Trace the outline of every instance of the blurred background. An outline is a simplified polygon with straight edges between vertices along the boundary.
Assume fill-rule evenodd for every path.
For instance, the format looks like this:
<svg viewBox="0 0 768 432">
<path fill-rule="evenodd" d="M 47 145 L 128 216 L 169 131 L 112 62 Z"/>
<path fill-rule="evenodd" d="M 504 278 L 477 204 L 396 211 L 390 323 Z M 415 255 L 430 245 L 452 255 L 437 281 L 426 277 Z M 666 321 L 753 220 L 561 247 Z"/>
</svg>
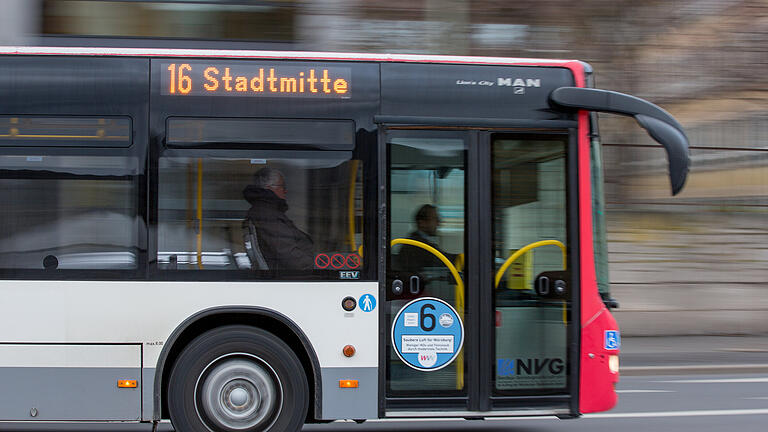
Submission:
<svg viewBox="0 0 768 432">
<path fill-rule="evenodd" d="M 631 121 L 603 114 L 600 121 L 605 160 L 608 237 L 612 295 L 622 306 L 615 312 L 625 336 L 768 334 L 768 73 L 768 0 L 582 0 L 433 0 L 112 1 L 106 0 L 2 0 L 3 10 L 0 16 L 0 45 L 155 47 L 380 52 L 579 59 L 593 64 L 599 87 L 633 94 L 665 107 L 686 127 L 692 146 L 692 168 L 686 189 L 679 197 L 670 197 L 664 151 Z"/>
</svg>

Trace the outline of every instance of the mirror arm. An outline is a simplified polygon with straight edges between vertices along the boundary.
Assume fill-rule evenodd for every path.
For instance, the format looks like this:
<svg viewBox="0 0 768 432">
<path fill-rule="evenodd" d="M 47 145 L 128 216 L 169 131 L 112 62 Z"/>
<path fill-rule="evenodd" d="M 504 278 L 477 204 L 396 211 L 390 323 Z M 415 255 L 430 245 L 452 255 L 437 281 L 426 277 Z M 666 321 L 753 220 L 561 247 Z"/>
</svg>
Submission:
<svg viewBox="0 0 768 432">
<path fill-rule="evenodd" d="M 666 149 L 669 163 L 669 173 L 673 196 L 679 193 L 685 184 L 690 164 L 688 139 L 683 128 L 671 114 L 654 104 L 634 96 L 616 92 L 591 88 L 569 87 L 561 87 L 553 91 L 550 95 L 550 103 L 557 108 L 578 109 L 632 116 L 648 132 L 650 136 Z"/>
</svg>

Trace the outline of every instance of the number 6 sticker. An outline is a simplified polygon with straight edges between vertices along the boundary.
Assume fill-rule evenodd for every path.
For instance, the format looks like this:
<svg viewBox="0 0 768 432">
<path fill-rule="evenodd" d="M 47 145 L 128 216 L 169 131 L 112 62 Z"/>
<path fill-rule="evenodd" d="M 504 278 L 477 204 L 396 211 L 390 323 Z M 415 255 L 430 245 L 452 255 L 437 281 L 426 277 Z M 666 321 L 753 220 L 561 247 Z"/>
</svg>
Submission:
<svg viewBox="0 0 768 432">
<path fill-rule="evenodd" d="M 438 370 L 450 364 L 458 356 L 463 344 L 463 324 L 456 310 L 449 304 L 441 299 L 430 297 L 426 297 L 413 300 L 404 306 L 397 314 L 393 322 L 391 333 L 392 345 L 401 360 L 411 368 L 422 371 L 431 371 Z"/>
</svg>

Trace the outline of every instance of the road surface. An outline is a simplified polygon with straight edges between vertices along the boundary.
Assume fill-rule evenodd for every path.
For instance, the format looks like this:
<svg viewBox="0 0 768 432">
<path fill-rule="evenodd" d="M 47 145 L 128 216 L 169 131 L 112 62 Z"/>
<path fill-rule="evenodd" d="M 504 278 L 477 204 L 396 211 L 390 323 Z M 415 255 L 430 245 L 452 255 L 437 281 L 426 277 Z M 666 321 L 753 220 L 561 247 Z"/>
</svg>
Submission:
<svg viewBox="0 0 768 432">
<path fill-rule="evenodd" d="M 304 432 L 423 432 L 434 431 L 445 432 L 464 431 L 487 432 L 503 431 L 522 432 L 578 432 L 582 431 L 661 432 L 667 431 L 684 432 L 726 431 L 731 432 L 768 432 L 768 374 L 734 374 L 724 375 L 696 374 L 623 377 L 618 387 L 620 402 L 611 412 L 588 415 L 576 420 L 560 420 L 553 418 L 476 420 L 412 421 L 370 421 L 359 425 L 353 422 L 335 422 L 330 424 L 305 426 Z M 88 424 L 68 425 L 48 424 L 42 425 L 0 424 L 0 430 L 6 431 L 45 432 L 151 432 L 151 426 L 146 424 Z M 172 430 L 168 424 L 161 424 L 160 431 L 167 432 Z"/>
</svg>

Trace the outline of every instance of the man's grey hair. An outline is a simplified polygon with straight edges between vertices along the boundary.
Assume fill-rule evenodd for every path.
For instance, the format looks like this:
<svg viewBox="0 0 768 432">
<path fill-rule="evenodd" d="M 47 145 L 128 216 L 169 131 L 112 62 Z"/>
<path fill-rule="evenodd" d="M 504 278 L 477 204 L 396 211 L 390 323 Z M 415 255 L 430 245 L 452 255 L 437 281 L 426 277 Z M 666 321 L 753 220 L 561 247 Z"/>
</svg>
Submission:
<svg viewBox="0 0 768 432">
<path fill-rule="evenodd" d="M 284 176 L 280 170 L 274 168 L 266 167 L 256 172 L 254 175 L 253 181 L 254 185 L 260 188 L 267 188 L 270 186 L 276 185 L 282 178 L 284 181 Z"/>
</svg>

